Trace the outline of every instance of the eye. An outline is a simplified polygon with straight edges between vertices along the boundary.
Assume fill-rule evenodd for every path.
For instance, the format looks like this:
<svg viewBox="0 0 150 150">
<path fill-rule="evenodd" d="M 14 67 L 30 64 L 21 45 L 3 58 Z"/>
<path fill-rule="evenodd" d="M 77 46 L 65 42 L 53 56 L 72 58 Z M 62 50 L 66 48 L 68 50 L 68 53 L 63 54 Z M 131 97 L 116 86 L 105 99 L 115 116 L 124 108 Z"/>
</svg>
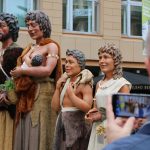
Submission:
<svg viewBox="0 0 150 150">
<path fill-rule="evenodd" d="M 102 56 L 99 56 L 99 60 L 103 59 L 102 58 Z"/>
</svg>

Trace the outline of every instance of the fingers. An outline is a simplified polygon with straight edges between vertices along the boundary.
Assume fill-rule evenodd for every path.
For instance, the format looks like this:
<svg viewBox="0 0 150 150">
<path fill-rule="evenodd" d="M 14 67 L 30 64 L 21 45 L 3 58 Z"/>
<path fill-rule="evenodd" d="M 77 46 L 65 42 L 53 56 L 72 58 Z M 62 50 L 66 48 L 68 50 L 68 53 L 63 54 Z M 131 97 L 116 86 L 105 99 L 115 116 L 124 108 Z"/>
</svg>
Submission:
<svg viewBox="0 0 150 150">
<path fill-rule="evenodd" d="M 61 77 L 57 82 L 57 88 L 60 88 L 62 85 L 63 84 L 66 82 L 66 79 Z"/>
<path fill-rule="evenodd" d="M 127 132 L 130 134 L 132 131 L 134 125 L 135 119 L 134 117 L 130 117 L 126 122 L 124 126 L 124 128 L 126 131 Z"/>
<path fill-rule="evenodd" d="M 4 98 L 4 102 L 8 105 L 10 105 L 10 101 L 5 97 Z"/>
<path fill-rule="evenodd" d="M 98 109 L 97 108 L 93 108 L 91 109 L 90 109 L 88 113 L 90 113 L 98 111 Z"/>
<path fill-rule="evenodd" d="M 114 118 L 115 119 L 112 107 L 112 101 L 111 96 L 108 96 L 107 102 L 106 111 L 107 119 L 108 123 L 114 122 Z"/>
</svg>

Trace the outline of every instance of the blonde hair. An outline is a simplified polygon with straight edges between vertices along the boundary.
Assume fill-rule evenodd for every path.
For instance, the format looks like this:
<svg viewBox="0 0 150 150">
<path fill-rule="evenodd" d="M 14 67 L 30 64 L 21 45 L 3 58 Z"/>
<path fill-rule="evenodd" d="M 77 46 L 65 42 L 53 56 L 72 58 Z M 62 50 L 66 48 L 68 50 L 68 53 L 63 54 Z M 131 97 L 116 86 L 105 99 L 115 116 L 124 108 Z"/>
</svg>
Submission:
<svg viewBox="0 0 150 150">
<path fill-rule="evenodd" d="M 121 78 L 123 74 L 122 69 L 121 62 L 122 64 L 122 56 L 120 50 L 113 44 L 107 44 L 105 45 L 100 48 L 99 48 L 98 52 L 98 56 L 102 54 L 102 53 L 106 53 L 112 56 L 112 57 L 114 61 L 114 66 L 115 68 L 113 72 L 113 77 L 114 79 Z"/>
</svg>

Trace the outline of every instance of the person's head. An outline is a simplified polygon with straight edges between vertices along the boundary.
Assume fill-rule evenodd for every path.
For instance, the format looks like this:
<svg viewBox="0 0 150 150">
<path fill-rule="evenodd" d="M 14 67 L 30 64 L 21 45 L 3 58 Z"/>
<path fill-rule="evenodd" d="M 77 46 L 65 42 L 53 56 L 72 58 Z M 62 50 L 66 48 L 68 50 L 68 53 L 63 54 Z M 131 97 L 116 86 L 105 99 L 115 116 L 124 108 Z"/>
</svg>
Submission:
<svg viewBox="0 0 150 150">
<path fill-rule="evenodd" d="M 85 70 L 85 60 L 86 62 L 85 55 L 84 56 L 83 52 L 80 51 L 75 49 L 76 50 L 72 50 L 68 49 L 66 52 L 66 55 L 65 68 L 66 73 L 70 76 L 75 76 L 80 73 L 84 68 Z"/>
<path fill-rule="evenodd" d="M 1 42 L 8 40 L 6 39 L 12 38 L 13 41 L 16 42 L 18 37 L 19 30 L 19 26 L 17 18 L 12 14 L 6 13 L 0 13 L 0 41 L 3 41 Z"/>
<path fill-rule="evenodd" d="M 106 75 L 107 74 L 112 74 L 112 76 L 114 79 L 122 77 L 122 69 L 121 64 L 122 58 L 120 50 L 113 44 L 107 44 L 103 46 L 98 50 L 99 62 L 100 68 L 102 72 Z"/>
<path fill-rule="evenodd" d="M 145 63 L 147 70 L 147 71 L 149 75 L 150 78 L 150 30 L 148 33 L 146 44 L 146 48 L 145 46 L 146 52 L 146 56 Z"/>
<path fill-rule="evenodd" d="M 51 34 L 51 24 L 48 16 L 43 12 L 39 10 L 35 10 L 35 11 L 28 12 L 25 17 L 25 22 L 28 28 L 29 33 L 32 38 L 38 31 L 39 29 L 42 33 L 42 36 L 45 38 L 49 38 Z"/>
</svg>

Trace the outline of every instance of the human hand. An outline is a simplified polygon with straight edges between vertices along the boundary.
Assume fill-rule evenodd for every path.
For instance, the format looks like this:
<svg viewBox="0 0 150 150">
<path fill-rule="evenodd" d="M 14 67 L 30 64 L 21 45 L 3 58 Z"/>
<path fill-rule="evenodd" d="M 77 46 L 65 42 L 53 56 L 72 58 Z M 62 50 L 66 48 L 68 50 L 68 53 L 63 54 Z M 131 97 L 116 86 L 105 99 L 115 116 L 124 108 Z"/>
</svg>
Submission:
<svg viewBox="0 0 150 150">
<path fill-rule="evenodd" d="M 11 76 L 15 78 L 16 78 L 22 75 L 23 71 L 22 73 L 22 68 L 21 67 L 18 67 L 14 68 L 14 69 L 10 71 Z"/>
<path fill-rule="evenodd" d="M 0 103 L 4 103 L 8 105 L 10 104 L 10 100 L 9 102 L 6 92 L 1 92 L 0 95 Z"/>
<path fill-rule="evenodd" d="M 138 131 L 139 129 L 147 120 L 146 118 L 136 118 L 135 120 L 133 129 L 132 133 L 134 133 Z"/>
<path fill-rule="evenodd" d="M 75 95 L 74 91 L 74 87 L 72 83 L 69 83 L 68 87 L 67 88 L 66 92 L 70 98 L 70 101 L 72 99 L 73 95 Z"/>
<path fill-rule="evenodd" d="M 89 110 L 87 114 L 86 112 L 85 119 L 86 121 L 90 123 L 94 122 L 95 121 L 100 120 L 102 116 L 100 112 L 99 112 L 97 108 L 93 108 Z"/>
<path fill-rule="evenodd" d="M 108 97 L 107 106 L 106 111 L 107 119 L 106 134 L 108 142 L 109 143 L 113 142 L 113 141 L 126 136 L 130 135 L 132 131 L 134 125 L 135 119 L 136 118 L 132 117 L 128 118 L 125 122 L 122 118 L 116 118 L 115 120 L 115 118 L 112 107 L 111 98 L 112 97 Z"/>
<path fill-rule="evenodd" d="M 60 89 L 65 82 L 66 82 L 66 78 L 62 76 L 58 79 L 58 80 L 56 84 L 56 89 Z"/>
</svg>

